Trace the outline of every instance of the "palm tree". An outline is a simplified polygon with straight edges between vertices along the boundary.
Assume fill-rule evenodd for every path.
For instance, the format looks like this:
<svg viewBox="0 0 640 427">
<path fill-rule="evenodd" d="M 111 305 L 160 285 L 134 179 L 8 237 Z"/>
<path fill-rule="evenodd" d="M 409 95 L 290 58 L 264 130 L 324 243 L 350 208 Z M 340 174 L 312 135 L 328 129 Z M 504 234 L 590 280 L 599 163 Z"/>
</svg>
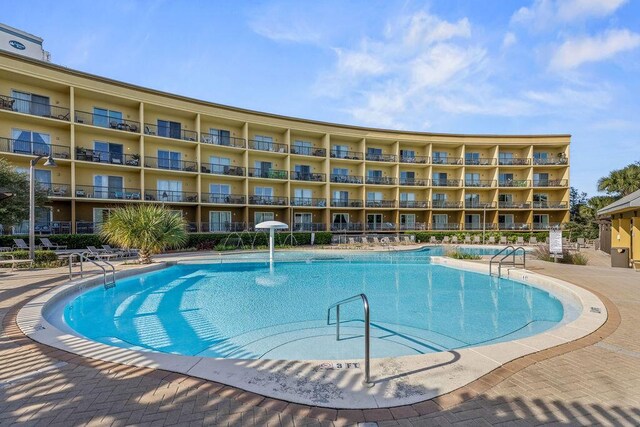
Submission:
<svg viewBox="0 0 640 427">
<path fill-rule="evenodd" d="M 608 176 L 600 178 L 598 181 L 598 190 L 617 197 L 623 197 L 639 189 L 640 189 L 640 162 L 636 162 L 621 169 L 612 171 Z"/>
<path fill-rule="evenodd" d="M 186 223 L 182 217 L 158 205 L 144 204 L 126 206 L 112 210 L 108 218 L 103 224 L 100 231 L 100 236 L 111 244 L 128 249 L 137 248 L 139 252 L 139 263 L 144 264 L 152 263 L 151 256 L 167 249 L 181 246 L 187 242 Z"/>
</svg>

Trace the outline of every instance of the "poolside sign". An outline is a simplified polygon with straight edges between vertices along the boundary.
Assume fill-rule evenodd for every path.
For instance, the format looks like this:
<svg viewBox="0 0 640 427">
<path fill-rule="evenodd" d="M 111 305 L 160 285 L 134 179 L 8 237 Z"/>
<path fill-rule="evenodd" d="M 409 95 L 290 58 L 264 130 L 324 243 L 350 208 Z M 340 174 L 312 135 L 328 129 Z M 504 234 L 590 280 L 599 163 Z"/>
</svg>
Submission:
<svg viewBox="0 0 640 427">
<path fill-rule="evenodd" d="M 549 232 L 549 253 L 554 256 L 554 259 L 561 258 L 563 257 L 562 236 L 562 230 L 556 229 L 551 229 Z"/>
</svg>

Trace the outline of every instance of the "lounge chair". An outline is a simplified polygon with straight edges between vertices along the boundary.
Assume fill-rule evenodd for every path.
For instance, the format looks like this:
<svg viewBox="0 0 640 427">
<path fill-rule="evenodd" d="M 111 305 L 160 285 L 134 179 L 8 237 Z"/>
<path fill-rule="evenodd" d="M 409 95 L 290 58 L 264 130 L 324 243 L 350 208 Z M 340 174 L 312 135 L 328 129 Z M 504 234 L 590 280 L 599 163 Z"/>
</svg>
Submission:
<svg viewBox="0 0 640 427">
<path fill-rule="evenodd" d="M 0 253 L 0 265 L 10 265 L 12 271 L 16 269 L 19 264 L 30 264 L 30 267 L 33 268 L 33 259 L 16 259 L 13 254 L 4 254 Z"/>
<path fill-rule="evenodd" d="M 400 238 L 397 236 L 393 236 L 391 242 L 395 244 L 400 244 L 401 242 Z"/>
<path fill-rule="evenodd" d="M 578 248 L 586 248 L 587 245 L 586 244 L 585 238 L 581 237 L 580 237 L 578 238 L 577 239 L 577 244 Z"/>
<path fill-rule="evenodd" d="M 458 240 L 457 236 L 453 236 L 451 239 L 451 244 L 458 244 Z"/>
<path fill-rule="evenodd" d="M 524 243 L 524 238 L 522 236 L 518 236 L 516 242 L 517 245 L 524 245 L 525 241 Z"/>
<path fill-rule="evenodd" d="M 107 252 L 106 250 L 102 249 L 98 249 L 94 246 L 87 246 L 88 252 L 89 250 L 89 255 L 100 260 L 108 260 L 119 256 L 117 255 L 119 254 Z"/>
<path fill-rule="evenodd" d="M 490 236 L 487 243 L 490 244 L 495 244 L 496 242 L 495 238 L 494 236 Z"/>
<path fill-rule="evenodd" d="M 130 251 L 122 249 L 117 248 L 113 248 L 109 245 L 102 245 L 103 250 L 104 249 L 105 253 L 114 253 L 121 257 L 127 257 L 131 255 Z"/>
<path fill-rule="evenodd" d="M 469 235 L 465 235 L 464 239 L 464 243 L 467 244 L 471 244 L 471 237 Z"/>
<path fill-rule="evenodd" d="M 42 244 L 42 248 L 48 250 L 62 250 L 67 249 L 67 245 L 60 245 L 53 243 L 48 239 L 50 238 L 40 238 L 40 240 Z"/>
<path fill-rule="evenodd" d="M 412 244 L 413 242 L 409 236 L 403 236 L 403 243 L 406 244 Z"/>
<path fill-rule="evenodd" d="M 375 245 L 379 245 L 381 243 L 379 239 L 377 238 L 379 237 L 373 237 L 371 238 L 372 240 L 372 244 Z"/>
<path fill-rule="evenodd" d="M 13 249 L 24 250 L 29 250 L 29 247 L 26 242 L 22 239 L 13 239 L 13 240 L 15 244 L 13 247 Z"/>
<path fill-rule="evenodd" d="M 474 236 L 473 241 L 472 243 L 475 244 L 481 244 L 480 236 Z"/>
<path fill-rule="evenodd" d="M 438 242 L 435 236 L 430 236 L 430 243 L 433 244 L 437 244 Z"/>
<path fill-rule="evenodd" d="M 506 245 L 508 244 L 507 239 L 507 237 L 505 236 L 501 236 L 499 241 L 502 246 L 502 244 Z"/>
<path fill-rule="evenodd" d="M 449 236 L 444 236 L 442 240 L 442 243 L 445 244 L 449 244 L 450 242 Z"/>
<path fill-rule="evenodd" d="M 536 245 L 538 244 L 537 239 L 536 237 L 532 236 L 531 236 L 529 240 L 529 245 Z"/>
</svg>

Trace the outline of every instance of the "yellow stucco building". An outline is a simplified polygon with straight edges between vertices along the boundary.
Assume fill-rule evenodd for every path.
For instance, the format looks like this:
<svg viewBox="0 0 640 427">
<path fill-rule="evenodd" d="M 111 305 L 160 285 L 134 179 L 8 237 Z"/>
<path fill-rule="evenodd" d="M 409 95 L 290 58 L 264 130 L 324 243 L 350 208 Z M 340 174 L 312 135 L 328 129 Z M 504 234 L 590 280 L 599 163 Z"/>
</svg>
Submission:
<svg viewBox="0 0 640 427">
<path fill-rule="evenodd" d="M 609 217 L 611 221 L 611 246 L 612 258 L 617 255 L 613 253 L 621 249 L 627 249 L 629 262 L 640 268 L 640 190 L 631 194 L 622 198 L 598 211 L 599 217 Z"/>
<path fill-rule="evenodd" d="M 293 225 L 294 230 L 324 230 L 340 232 L 393 232 L 420 230 L 480 230 L 485 222 L 487 230 L 542 230 L 568 223 L 570 135 L 474 135 L 409 132 L 350 126 L 281 116 L 220 105 L 140 87 L 76 71 L 45 62 L 0 52 L 0 155 L 22 170 L 34 155 L 51 153 L 59 166 L 52 170 L 39 165 L 36 178 L 49 194 L 48 208 L 38 210 L 36 231 L 47 233 L 92 233 L 113 207 L 128 203 L 162 203 L 186 216 L 192 231 L 223 231 L 251 229 L 253 223 L 273 219 Z"/>
</svg>

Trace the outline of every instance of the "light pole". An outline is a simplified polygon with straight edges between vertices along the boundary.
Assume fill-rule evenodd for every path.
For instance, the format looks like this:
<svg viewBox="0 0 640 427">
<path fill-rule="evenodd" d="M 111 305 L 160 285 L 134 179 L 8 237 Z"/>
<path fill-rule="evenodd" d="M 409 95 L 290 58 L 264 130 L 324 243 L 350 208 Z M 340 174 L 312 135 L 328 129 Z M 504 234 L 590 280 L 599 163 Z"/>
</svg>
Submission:
<svg viewBox="0 0 640 427">
<path fill-rule="evenodd" d="M 486 220 L 486 204 L 484 204 L 483 207 L 483 221 L 482 234 L 482 238 L 483 246 L 485 243 L 485 238 Z"/>
<path fill-rule="evenodd" d="M 34 260 L 35 254 L 34 255 L 35 249 L 35 167 L 41 159 L 47 157 L 47 159 L 43 166 L 51 167 L 55 167 L 57 166 L 50 153 L 48 156 L 40 155 L 30 161 L 30 175 L 29 173 L 30 185 L 29 210 L 29 259 Z"/>
</svg>

